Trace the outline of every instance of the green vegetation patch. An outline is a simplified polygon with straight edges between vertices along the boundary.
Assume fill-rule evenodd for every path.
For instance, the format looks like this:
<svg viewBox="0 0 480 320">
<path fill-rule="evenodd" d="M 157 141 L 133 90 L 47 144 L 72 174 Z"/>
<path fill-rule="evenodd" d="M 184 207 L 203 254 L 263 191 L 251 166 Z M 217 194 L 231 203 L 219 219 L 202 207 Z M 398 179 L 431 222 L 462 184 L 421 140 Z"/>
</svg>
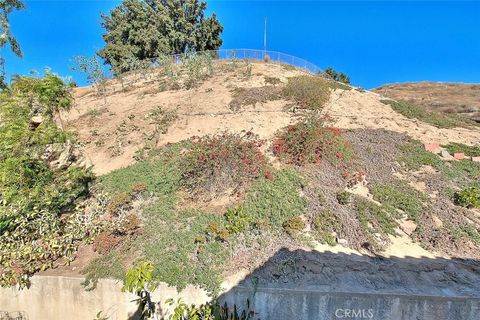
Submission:
<svg viewBox="0 0 480 320">
<path fill-rule="evenodd" d="M 473 186 L 471 186 L 464 189 L 454 194 L 454 198 L 455 204 L 465 207 L 470 208 L 480 208 L 480 187 L 477 185 Z"/>
<path fill-rule="evenodd" d="M 439 128 L 443 128 L 468 127 L 474 125 L 473 121 L 449 114 L 441 113 L 427 110 L 425 107 L 419 106 L 409 102 L 403 101 L 396 102 L 391 100 L 382 100 L 383 103 L 392 107 L 393 110 L 401 114 L 410 119 L 417 119 L 424 122 L 431 124 Z"/>
<path fill-rule="evenodd" d="M 306 200 L 300 196 L 299 191 L 303 184 L 302 179 L 294 169 L 284 169 L 274 174 L 272 179 L 261 179 L 252 187 L 246 195 L 245 199 L 242 203 L 245 212 L 254 219 L 258 224 L 263 222 L 276 227 L 281 228 L 285 221 L 292 217 L 303 214 L 306 204 Z"/>
<path fill-rule="evenodd" d="M 341 229 L 341 225 L 337 218 L 335 214 L 333 214 L 330 210 L 326 209 L 319 212 L 315 215 L 313 223 L 314 227 L 314 236 L 319 242 L 328 244 L 328 245 L 332 246 L 336 245 L 336 239 L 334 235 L 334 232 L 338 233 Z"/>
<path fill-rule="evenodd" d="M 396 231 L 397 223 L 389 210 L 382 206 L 380 206 L 369 200 L 359 197 L 355 197 L 354 204 L 358 219 L 360 223 L 363 232 L 368 239 L 370 243 L 376 250 L 382 250 L 382 245 L 375 236 L 375 234 L 379 234 L 382 239 L 386 241 L 388 234 L 393 235 L 397 235 Z"/>
<path fill-rule="evenodd" d="M 463 184 L 480 179 L 480 163 L 468 160 L 454 161 L 448 162 L 443 160 L 438 156 L 425 150 L 422 144 L 418 141 L 413 140 L 399 147 L 402 154 L 399 159 L 400 162 L 404 164 L 407 169 L 412 170 L 419 170 L 423 166 L 431 166 L 437 170 L 446 178 L 456 183 Z"/>
<path fill-rule="evenodd" d="M 406 213 L 409 218 L 416 220 L 419 216 L 423 208 L 422 201 L 426 200 L 425 196 L 403 181 L 399 181 L 395 184 L 383 184 L 377 183 L 370 187 L 370 190 L 376 200 L 382 203 L 382 205 L 391 208 L 399 209 Z M 395 212 L 393 209 L 392 211 L 393 215 Z"/>
<path fill-rule="evenodd" d="M 28 285 L 28 276 L 39 270 L 50 268 L 54 261 L 60 258 L 67 260 L 73 260 L 79 240 L 87 239 L 97 231 L 95 223 L 96 214 L 92 215 L 92 220 L 87 223 L 83 218 L 85 208 L 78 208 L 79 203 L 89 194 L 89 185 L 93 178 L 92 173 L 87 170 L 71 166 L 54 167 L 44 155 L 54 151 L 49 157 L 58 157 L 68 139 L 74 138 L 55 125 L 54 116 L 61 110 L 70 108 L 72 99 L 68 88 L 58 76 L 48 73 L 42 78 L 17 78 L 10 89 L 3 90 L 0 94 L 0 188 L 0 248 L 0 286 L 18 285 L 22 287 Z M 39 122 L 30 122 L 32 114 L 43 120 Z"/>
<path fill-rule="evenodd" d="M 469 146 L 464 144 L 456 143 L 448 143 L 450 144 L 444 146 L 450 154 L 459 153 L 463 153 L 468 156 L 471 156 L 476 157 L 480 156 L 480 146 L 476 145 L 477 146 Z"/>
</svg>

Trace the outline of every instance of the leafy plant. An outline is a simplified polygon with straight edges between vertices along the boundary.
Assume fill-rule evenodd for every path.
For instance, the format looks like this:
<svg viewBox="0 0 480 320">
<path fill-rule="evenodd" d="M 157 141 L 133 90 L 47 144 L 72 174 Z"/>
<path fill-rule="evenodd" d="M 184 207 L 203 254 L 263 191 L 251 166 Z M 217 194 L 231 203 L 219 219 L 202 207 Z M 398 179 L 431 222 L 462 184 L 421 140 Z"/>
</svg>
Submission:
<svg viewBox="0 0 480 320">
<path fill-rule="evenodd" d="M 142 312 L 142 319 L 147 319 L 155 313 L 155 304 L 151 299 L 151 292 L 155 290 L 158 286 L 158 282 L 154 278 L 154 267 L 151 262 L 142 260 L 137 260 L 127 272 L 124 279 L 122 290 L 122 292 L 128 292 L 136 294 L 139 298 L 137 299 L 139 306 L 139 308 Z"/>
<path fill-rule="evenodd" d="M 243 207 L 240 206 L 236 208 L 228 208 L 225 214 L 225 218 L 227 225 L 227 230 L 234 234 L 242 232 L 248 229 L 254 222 L 251 216 L 250 216 L 244 211 Z"/>
<path fill-rule="evenodd" d="M 458 205 L 463 206 L 469 208 L 480 208 L 480 187 L 476 186 L 473 186 L 466 188 L 454 194 L 454 202 Z"/>
<path fill-rule="evenodd" d="M 22 287 L 29 285 L 28 276 L 39 270 L 44 270 L 52 266 L 53 262 L 61 258 L 68 262 L 74 258 L 79 240 L 90 240 L 100 229 L 97 219 L 105 210 L 101 197 L 85 202 L 93 176 L 90 171 L 72 166 L 55 167 L 43 156 L 49 146 L 56 146 L 62 151 L 67 140 L 70 136 L 56 126 L 51 118 L 55 110 L 70 107 L 71 97 L 68 89 L 59 77 L 51 73 L 47 73 L 44 78 L 17 78 L 10 89 L 0 92 L 0 117 L 2 121 L 0 127 L 0 204 L 0 241 L 2 245 L 0 249 L 0 285 L 5 286 L 18 284 Z M 30 126 L 30 117 L 33 113 L 42 115 L 46 118 L 37 126 Z"/>
<path fill-rule="evenodd" d="M 90 58 L 85 56 L 78 56 L 74 57 L 74 65 L 71 69 L 80 72 L 85 73 L 87 77 L 87 81 L 91 84 L 97 87 L 97 90 L 99 94 L 103 95 L 104 99 L 104 104 L 106 104 L 106 85 L 107 77 L 103 67 L 99 59 L 98 59 L 96 55 Z"/>
</svg>

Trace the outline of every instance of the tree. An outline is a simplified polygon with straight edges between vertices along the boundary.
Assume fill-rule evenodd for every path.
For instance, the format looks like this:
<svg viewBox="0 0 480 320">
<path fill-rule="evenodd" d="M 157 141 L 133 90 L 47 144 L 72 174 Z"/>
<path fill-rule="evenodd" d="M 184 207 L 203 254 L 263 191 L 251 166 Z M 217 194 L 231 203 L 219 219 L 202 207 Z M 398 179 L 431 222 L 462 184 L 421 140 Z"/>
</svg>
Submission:
<svg viewBox="0 0 480 320">
<path fill-rule="evenodd" d="M 222 41 L 220 36 L 224 29 L 214 14 L 210 17 L 205 17 L 206 3 L 200 0 L 123 0 L 120 6 L 113 9 L 109 15 L 102 15 L 102 26 L 107 32 L 102 36 L 106 44 L 98 53 L 112 69 L 116 75 L 130 70 L 132 60 L 142 60 L 156 58 L 160 56 L 194 51 L 215 50 L 221 46 Z"/>
<path fill-rule="evenodd" d="M 9 14 L 14 10 L 20 10 L 24 8 L 24 4 L 19 0 L 0 0 L 0 48 L 4 48 L 8 43 L 12 52 L 19 57 L 22 57 L 22 53 L 19 45 L 15 37 L 11 33 L 9 19 Z M 4 68 L 5 60 L 0 55 L 0 87 L 5 89 L 5 75 Z"/>
<path fill-rule="evenodd" d="M 333 80 L 347 84 L 350 84 L 350 78 L 344 73 L 335 71 L 332 67 L 328 67 L 325 71 L 325 74 L 333 79 Z"/>
</svg>

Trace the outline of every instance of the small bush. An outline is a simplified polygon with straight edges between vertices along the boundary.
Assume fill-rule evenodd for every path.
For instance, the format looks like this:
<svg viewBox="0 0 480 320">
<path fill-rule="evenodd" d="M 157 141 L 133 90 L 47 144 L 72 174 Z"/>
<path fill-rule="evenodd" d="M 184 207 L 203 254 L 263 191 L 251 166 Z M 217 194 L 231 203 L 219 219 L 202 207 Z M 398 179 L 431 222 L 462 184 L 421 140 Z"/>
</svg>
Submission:
<svg viewBox="0 0 480 320">
<path fill-rule="evenodd" d="M 333 80 L 336 81 L 346 84 L 350 84 L 350 78 L 344 73 L 335 71 L 332 67 L 328 67 L 325 71 L 325 74 Z"/>
<path fill-rule="evenodd" d="M 281 84 L 282 83 L 280 79 L 276 77 L 265 76 L 265 78 L 264 76 L 265 82 L 266 84 L 276 86 L 277 84 Z"/>
<path fill-rule="evenodd" d="M 113 249 L 115 249 L 122 241 L 122 237 L 114 235 L 110 233 L 106 232 L 105 232 L 98 235 L 93 244 L 93 248 L 95 252 L 97 252 L 102 255 L 110 253 Z"/>
<path fill-rule="evenodd" d="M 328 102 L 330 95 L 330 86 L 329 81 L 320 77 L 303 75 L 294 77 L 288 79 L 288 82 L 283 92 L 285 97 L 293 99 L 302 107 L 307 109 L 318 110 L 322 109 L 324 105 Z"/>
<path fill-rule="evenodd" d="M 121 192 L 112 197 L 107 207 L 107 212 L 112 215 L 119 215 L 122 213 L 131 209 L 132 202 L 132 198 L 130 194 L 125 192 Z"/>
<path fill-rule="evenodd" d="M 344 205 L 349 204 L 351 201 L 351 197 L 352 197 L 350 193 L 346 191 L 342 191 L 337 193 L 336 197 L 339 204 Z"/>
<path fill-rule="evenodd" d="M 235 88 L 232 93 L 232 100 L 229 105 L 229 108 L 233 111 L 239 111 L 242 107 L 247 106 L 255 106 L 256 103 L 263 103 L 274 100 L 277 100 L 281 98 L 280 89 L 273 86 L 263 86 L 265 87 L 243 88 Z"/>
<path fill-rule="evenodd" d="M 323 210 L 316 214 L 314 221 L 314 228 L 315 230 L 314 235 L 316 239 L 322 243 L 327 243 L 328 245 L 333 246 L 336 244 L 336 239 L 333 234 L 334 232 L 338 232 L 340 227 L 340 223 L 336 217 L 331 211 L 327 210 Z"/>
<path fill-rule="evenodd" d="M 211 135 L 203 137 L 196 137 L 192 138 L 192 145 L 183 162 L 183 184 L 193 195 L 203 195 L 218 194 L 230 189 L 237 190 L 243 187 L 248 183 L 265 175 L 269 170 L 269 166 L 265 157 L 259 148 L 262 143 L 253 133 L 249 132 L 245 135 L 229 133 L 225 133 L 221 135 Z"/>
<path fill-rule="evenodd" d="M 296 217 L 289 218 L 283 225 L 284 230 L 290 235 L 293 236 L 297 234 L 305 229 L 305 223 L 301 217 L 302 216 L 294 216 Z"/>
<path fill-rule="evenodd" d="M 454 193 L 454 200 L 455 204 L 465 207 L 470 208 L 480 208 L 480 188 L 477 186 L 474 186 L 463 189 L 462 191 Z"/>
<path fill-rule="evenodd" d="M 340 129 L 323 127 L 323 120 L 313 117 L 294 125 L 289 126 L 277 136 L 272 145 L 274 154 L 287 163 L 298 165 L 303 165 L 307 163 L 318 163 L 323 159 L 335 164 L 343 162 L 350 162 L 353 158 L 353 151 L 349 144 L 343 137 Z"/>
<path fill-rule="evenodd" d="M 227 225 L 227 230 L 233 234 L 242 232 L 250 227 L 254 222 L 252 218 L 244 211 L 243 207 L 239 207 L 234 209 L 229 208 L 225 214 L 225 218 Z"/>
<path fill-rule="evenodd" d="M 230 233 L 226 228 L 222 226 L 217 223 L 212 223 L 208 225 L 207 230 L 207 234 L 213 237 L 214 240 L 219 240 L 224 242 L 228 241 L 229 236 L 230 238 Z"/>
</svg>

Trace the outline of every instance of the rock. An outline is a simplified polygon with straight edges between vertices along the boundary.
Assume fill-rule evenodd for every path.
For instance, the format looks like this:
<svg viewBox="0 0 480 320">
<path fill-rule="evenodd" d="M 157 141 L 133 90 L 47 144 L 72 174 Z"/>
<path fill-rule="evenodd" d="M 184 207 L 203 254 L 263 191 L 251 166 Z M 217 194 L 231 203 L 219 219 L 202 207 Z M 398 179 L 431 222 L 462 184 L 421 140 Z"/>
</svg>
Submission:
<svg viewBox="0 0 480 320">
<path fill-rule="evenodd" d="M 410 220 L 405 220 L 400 223 L 400 225 L 401 229 L 408 235 L 410 235 L 416 230 L 417 226 L 417 225 L 414 221 Z"/>
<path fill-rule="evenodd" d="M 434 223 L 437 228 L 441 228 L 443 227 L 443 223 L 442 220 L 440 220 L 437 216 L 433 215 L 432 218 Z"/>
<path fill-rule="evenodd" d="M 440 145 L 437 143 L 427 143 L 429 144 L 424 144 L 425 150 L 436 154 L 440 152 Z"/>
<path fill-rule="evenodd" d="M 340 245 L 347 247 L 348 245 L 348 241 L 345 239 L 337 239 L 337 243 Z"/>
<path fill-rule="evenodd" d="M 450 154 L 447 150 L 441 150 L 441 158 L 446 161 L 451 161 L 456 159 L 451 155 Z"/>
<path fill-rule="evenodd" d="M 43 117 L 40 115 L 36 116 L 34 116 L 30 119 L 30 123 L 29 125 L 30 129 L 34 130 L 35 129 L 43 122 Z"/>
<path fill-rule="evenodd" d="M 474 162 L 480 162 L 480 156 L 474 157 L 472 156 L 471 160 Z"/>
<path fill-rule="evenodd" d="M 462 160 L 465 159 L 465 154 L 463 153 L 454 153 L 453 157 L 458 160 Z"/>
</svg>

